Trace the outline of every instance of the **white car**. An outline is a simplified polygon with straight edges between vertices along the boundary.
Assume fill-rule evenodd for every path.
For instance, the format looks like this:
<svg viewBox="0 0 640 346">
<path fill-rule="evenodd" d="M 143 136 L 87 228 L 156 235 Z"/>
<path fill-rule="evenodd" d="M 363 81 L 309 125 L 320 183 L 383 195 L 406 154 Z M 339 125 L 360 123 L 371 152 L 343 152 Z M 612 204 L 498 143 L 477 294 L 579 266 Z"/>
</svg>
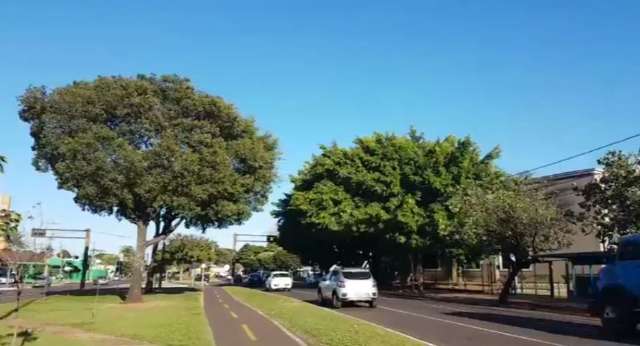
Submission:
<svg viewBox="0 0 640 346">
<path fill-rule="evenodd" d="M 265 283 L 265 289 L 269 291 L 280 290 L 291 290 L 293 283 L 292 275 L 288 272 L 282 271 L 275 271 L 271 272 Z"/>
<path fill-rule="evenodd" d="M 331 306 L 336 309 L 341 307 L 343 302 L 367 302 L 371 308 L 376 307 L 378 295 L 377 284 L 369 270 L 361 268 L 342 268 L 334 266 L 331 271 L 318 285 L 317 293 L 320 304 L 327 302 L 331 302 Z"/>
</svg>

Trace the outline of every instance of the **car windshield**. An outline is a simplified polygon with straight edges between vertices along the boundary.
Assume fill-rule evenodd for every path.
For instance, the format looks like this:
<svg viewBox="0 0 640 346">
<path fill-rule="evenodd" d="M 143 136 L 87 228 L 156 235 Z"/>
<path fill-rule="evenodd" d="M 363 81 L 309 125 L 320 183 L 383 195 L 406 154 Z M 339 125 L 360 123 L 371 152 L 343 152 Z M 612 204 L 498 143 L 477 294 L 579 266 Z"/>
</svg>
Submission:
<svg viewBox="0 0 640 346">
<path fill-rule="evenodd" d="M 277 278 L 287 278 L 291 276 L 287 273 L 274 273 L 272 276 L 272 277 Z"/>
<path fill-rule="evenodd" d="M 371 278 L 371 276 L 370 272 L 366 271 L 345 271 L 342 273 L 344 278 L 350 280 L 366 280 Z"/>
</svg>

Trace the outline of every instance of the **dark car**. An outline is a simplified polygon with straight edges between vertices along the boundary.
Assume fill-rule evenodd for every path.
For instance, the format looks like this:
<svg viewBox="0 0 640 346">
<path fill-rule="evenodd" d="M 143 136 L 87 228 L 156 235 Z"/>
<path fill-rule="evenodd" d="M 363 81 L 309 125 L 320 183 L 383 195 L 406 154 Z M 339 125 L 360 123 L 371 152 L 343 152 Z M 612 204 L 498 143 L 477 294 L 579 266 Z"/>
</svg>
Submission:
<svg viewBox="0 0 640 346">
<path fill-rule="evenodd" d="M 265 278 L 263 274 L 264 273 L 258 272 L 254 273 L 250 273 L 246 282 L 246 286 L 251 287 L 263 287 L 265 282 Z"/>
</svg>

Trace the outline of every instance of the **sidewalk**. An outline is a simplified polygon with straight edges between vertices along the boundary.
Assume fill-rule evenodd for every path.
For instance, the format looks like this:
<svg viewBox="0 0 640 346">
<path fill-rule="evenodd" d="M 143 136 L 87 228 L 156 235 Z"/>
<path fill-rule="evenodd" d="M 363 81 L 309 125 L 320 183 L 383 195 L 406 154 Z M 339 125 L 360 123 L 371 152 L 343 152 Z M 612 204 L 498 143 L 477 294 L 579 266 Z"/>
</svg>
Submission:
<svg viewBox="0 0 640 346">
<path fill-rule="evenodd" d="M 381 294 L 385 296 L 409 299 L 426 300 L 431 300 L 452 303 L 482 306 L 501 307 L 517 309 L 546 311 L 584 316 L 588 316 L 588 301 L 582 300 L 576 300 L 576 301 L 559 298 L 552 298 L 547 296 L 533 295 L 513 295 L 509 297 L 509 302 L 502 305 L 498 304 L 498 296 L 482 293 L 459 292 L 448 290 L 442 290 L 426 289 L 421 293 L 417 291 L 413 292 L 408 290 L 400 291 L 381 291 Z"/>
<path fill-rule="evenodd" d="M 220 287 L 207 286 L 204 290 L 204 307 L 207 318 L 217 346 L 242 346 L 253 345 L 276 346 L 300 346 L 297 342 L 271 321 L 255 311 L 234 299 Z"/>
</svg>

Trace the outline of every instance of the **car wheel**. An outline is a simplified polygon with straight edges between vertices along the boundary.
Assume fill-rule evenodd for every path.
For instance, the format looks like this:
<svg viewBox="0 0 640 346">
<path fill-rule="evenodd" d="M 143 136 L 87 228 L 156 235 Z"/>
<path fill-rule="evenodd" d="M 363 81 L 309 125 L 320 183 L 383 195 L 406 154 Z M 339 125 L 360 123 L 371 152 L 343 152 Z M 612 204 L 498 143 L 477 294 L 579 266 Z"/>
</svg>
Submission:
<svg viewBox="0 0 640 346">
<path fill-rule="evenodd" d="M 376 308 L 377 306 L 377 300 L 375 299 L 371 299 L 373 300 L 369 301 L 369 307 L 372 308 Z"/>
<path fill-rule="evenodd" d="M 333 293 L 332 298 L 332 307 L 335 309 L 339 309 L 342 307 L 342 303 L 338 297 L 336 293 Z"/>
<path fill-rule="evenodd" d="M 631 311 L 626 307 L 622 306 L 621 304 L 609 303 L 605 303 L 601 316 L 601 321 L 604 333 L 608 336 L 617 337 L 628 335 L 635 330 L 636 324 L 631 315 Z"/>
</svg>

